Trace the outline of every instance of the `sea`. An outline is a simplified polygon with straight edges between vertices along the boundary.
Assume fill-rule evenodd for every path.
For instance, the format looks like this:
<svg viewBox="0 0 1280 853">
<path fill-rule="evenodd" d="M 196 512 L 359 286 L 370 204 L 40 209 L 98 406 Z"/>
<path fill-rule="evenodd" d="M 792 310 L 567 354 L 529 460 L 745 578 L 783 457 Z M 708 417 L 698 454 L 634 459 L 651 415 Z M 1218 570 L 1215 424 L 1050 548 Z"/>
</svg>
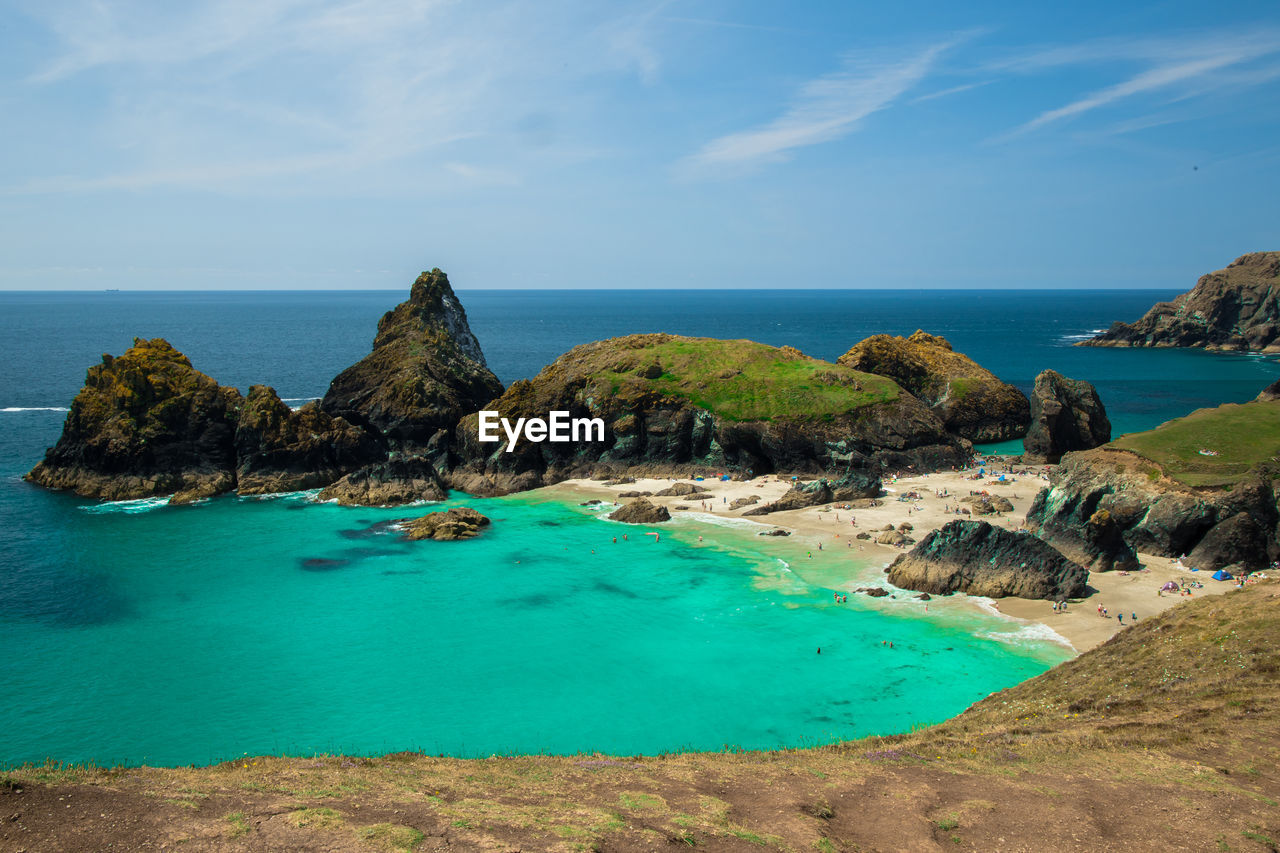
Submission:
<svg viewBox="0 0 1280 853">
<path fill-rule="evenodd" d="M 249 755 L 378 754 L 406 749 L 462 757 L 539 753 L 653 754 L 686 750 L 773 749 L 900 732 L 952 717 L 972 703 L 1070 658 L 1074 652 L 1046 628 L 1010 620 L 971 602 L 859 596 L 837 605 L 833 594 L 882 579 L 881 565 L 798 537 L 757 537 L 758 526 L 695 514 L 677 519 L 656 538 L 604 519 L 605 512 L 553 490 L 483 500 L 455 492 L 446 505 L 474 506 L 495 521 L 480 538 L 463 542 L 403 542 L 388 523 L 428 508 L 340 508 L 303 493 L 254 499 L 225 496 L 188 507 L 168 507 L 163 499 L 100 503 L 33 487 L 20 479 L 54 442 L 87 368 L 139 337 L 163 336 L 224 385 L 272 384 L 292 406 L 323 395 L 332 376 L 368 353 L 378 317 L 406 297 L 405 291 L 196 292 L 0 293 L 0 766 L 46 760 L 131 765 L 205 764 Z M 832 360 L 867 335 L 928 330 L 1024 391 L 1045 368 L 1095 383 L 1117 434 L 1148 428 L 1201 407 L 1248 400 L 1280 376 L 1280 361 L 1260 356 L 1173 350 L 1094 349 L 1072 346 L 1116 320 L 1132 320 L 1174 291 L 591 290 L 458 292 L 491 367 L 504 383 L 529 376 L 575 345 L 615 335 L 658 331 L 787 345 Z M 984 449 L 1017 452 L 1017 442 Z"/>
</svg>

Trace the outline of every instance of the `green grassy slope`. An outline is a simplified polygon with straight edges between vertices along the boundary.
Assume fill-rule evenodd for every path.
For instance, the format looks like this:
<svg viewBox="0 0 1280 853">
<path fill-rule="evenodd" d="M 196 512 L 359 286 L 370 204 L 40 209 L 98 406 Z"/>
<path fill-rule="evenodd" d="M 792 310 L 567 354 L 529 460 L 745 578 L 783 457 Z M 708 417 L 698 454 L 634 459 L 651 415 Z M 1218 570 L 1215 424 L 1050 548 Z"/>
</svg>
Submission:
<svg viewBox="0 0 1280 853">
<path fill-rule="evenodd" d="M 1145 432 L 1128 434 L 1117 439 L 1107 446 L 1135 453 L 1159 465 L 1166 475 L 1192 486 L 1231 486 L 1258 464 L 1280 458 L 1280 402 L 1252 402 L 1238 405 L 1228 404 L 1212 409 L 1201 409 Z M 1200 454 L 1200 450 L 1217 451 L 1217 456 Z"/>
</svg>

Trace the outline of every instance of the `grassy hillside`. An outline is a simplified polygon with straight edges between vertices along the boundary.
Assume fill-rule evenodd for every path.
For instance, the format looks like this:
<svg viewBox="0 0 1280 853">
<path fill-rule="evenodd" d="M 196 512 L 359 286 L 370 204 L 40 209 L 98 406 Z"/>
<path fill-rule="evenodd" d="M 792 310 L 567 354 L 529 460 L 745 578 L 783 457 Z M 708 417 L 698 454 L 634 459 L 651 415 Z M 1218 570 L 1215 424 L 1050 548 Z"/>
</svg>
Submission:
<svg viewBox="0 0 1280 853">
<path fill-rule="evenodd" d="M 627 757 L 593 755 L 502 757 L 468 761 L 404 754 L 373 758 L 246 758 L 209 768 L 99 770 L 45 765 L 16 768 L 0 779 L 0 850 L 180 849 L 185 850 L 655 850 L 692 848 L 717 851 L 1002 850 L 1159 850 L 1276 851 L 1280 843 L 1280 584 L 1272 583 L 1194 600 L 1122 631 L 1104 645 L 1025 683 L 993 695 L 950 722 L 915 733 L 804 750 Z"/>
<path fill-rule="evenodd" d="M 1239 405 L 1229 404 L 1211 409 L 1201 409 L 1146 432 L 1129 434 L 1113 441 L 1109 446 L 1133 452 L 1159 465 L 1165 474 L 1192 486 L 1231 486 L 1258 463 L 1271 461 L 1280 457 L 1280 402 L 1251 402 Z M 1200 454 L 1200 450 L 1217 451 L 1217 456 Z"/>
<path fill-rule="evenodd" d="M 790 347 L 774 347 L 746 340 L 724 340 L 643 334 L 577 348 L 569 354 L 576 366 L 592 380 L 604 384 L 611 394 L 635 394 L 650 390 L 685 399 L 730 421 L 766 421 L 776 419 L 827 419 L 854 409 L 897 399 L 901 389 L 890 379 L 809 357 Z"/>
</svg>

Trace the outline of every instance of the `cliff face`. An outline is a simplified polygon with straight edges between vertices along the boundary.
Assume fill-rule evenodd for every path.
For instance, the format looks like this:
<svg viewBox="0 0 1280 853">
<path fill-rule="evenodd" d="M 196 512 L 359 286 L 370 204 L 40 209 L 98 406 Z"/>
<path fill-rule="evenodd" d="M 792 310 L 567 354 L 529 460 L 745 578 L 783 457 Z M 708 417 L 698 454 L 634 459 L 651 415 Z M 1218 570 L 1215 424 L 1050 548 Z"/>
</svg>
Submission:
<svg viewBox="0 0 1280 853">
<path fill-rule="evenodd" d="M 1113 524 L 1130 549 L 1171 557 L 1186 555 L 1187 565 L 1207 571 L 1234 566 L 1250 570 L 1260 569 L 1279 556 L 1280 472 L 1274 465 L 1260 465 L 1238 480 L 1228 491 L 1219 487 L 1196 489 L 1167 476 L 1160 466 L 1144 457 L 1108 446 L 1085 452 L 1068 454 L 1051 477 L 1050 486 L 1037 495 L 1027 515 L 1027 524 L 1060 550 L 1089 565 L 1109 548 L 1104 540 Z M 1105 524 L 1095 517 L 1105 513 Z"/>
<path fill-rule="evenodd" d="M 1260 252 L 1241 256 L 1226 268 L 1202 276 L 1193 289 L 1170 302 L 1158 303 L 1135 323 L 1115 322 L 1107 332 L 1079 344 L 1083 346 L 1188 347 L 1226 350 L 1280 352 L 1280 252 Z"/>
<path fill-rule="evenodd" d="M 852 468 L 877 474 L 884 469 L 954 465 L 968 457 L 969 445 L 946 432 L 937 416 L 890 380 L 812 358 L 786 347 L 776 348 L 748 341 L 726 341 L 653 334 L 629 336 L 580 346 L 553 362 L 532 380 L 515 382 L 491 407 L 508 419 L 546 417 L 549 411 L 568 411 L 571 418 L 602 418 L 603 441 L 559 443 L 519 441 L 512 452 L 506 452 L 506 442 L 480 443 L 477 416 L 469 416 L 459 425 L 456 443 L 463 461 L 449 472 L 448 480 L 462 490 L 485 494 L 529 488 L 573 477 L 640 466 L 657 472 L 734 471 L 762 474 L 779 470 L 844 474 Z"/>
<path fill-rule="evenodd" d="M 503 392 L 501 384 L 486 365 L 482 353 L 446 275 L 438 269 L 423 273 L 413 284 L 410 299 L 381 317 L 371 354 L 335 377 L 320 406 L 325 412 L 377 430 L 393 446 L 408 449 L 425 448 L 437 433 L 451 431 L 462 416 L 476 411 Z"/>
<path fill-rule="evenodd" d="M 1085 595 L 1088 572 L 1044 542 L 1027 533 L 1010 531 L 979 521 L 957 520 L 931 532 L 908 553 L 898 556 L 888 569 L 888 580 L 898 587 L 934 594 L 946 594 L 954 591 L 993 597 L 1014 596 L 1032 599 L 1061 600 Z"/>
<path fill-rule="evenodd" d="M 838 359 L 838 363 L 858 370 L 888 377 L 933 409 L 949 431 L 975 442 L 1000 441 L 1024 436 L 1030 419 L 1030 407 L 1026 396 L 963 354 L 955 352 L 946 338 L 917 331 L 908 338 L 877 334 L 863 340 Z"/>
<path fill-rule="evenodd" d="M 1040 461 L 1057 462 L 1065 452 L 1090 449 L 1111 441 L 1111 426 L 1103 405 L 1094 387 L 1086 381 L 1069 379 L 1051 370 L 1046 370 L 1037 376 L 1031 398 L 1031 427 L 1024 439 L 1024 450 L 1028 456 Z"/>
<path fill-rule="evenodd" d="M 119 357 L 104 354 L 102 363 L 88 369 L 85 385 L 73 401 L 59 441 L 25 478 L 46 487 L 71 490 L 83 496 L 114 500 L 131 499 L 173 493 L 179 502 L 226 492 L 235 486 L 235 424 L 243 401 L 237 389 L 224 387 L 192 367 L 190 361 L 163 339 L 134 339 L 134 345 Z"/>
<path fill-rule="evenodd" d="M 239 413 L 235 435 L 237 486 L 238 493 L 248 495 L 301 490 L 324 487 L 359 467 L 384 458 L 386 451 L 373 434 L 342 419 L 329 416 L 313 401 L 292 412 L 269 385 L 253 385 Z"/>
</svg>

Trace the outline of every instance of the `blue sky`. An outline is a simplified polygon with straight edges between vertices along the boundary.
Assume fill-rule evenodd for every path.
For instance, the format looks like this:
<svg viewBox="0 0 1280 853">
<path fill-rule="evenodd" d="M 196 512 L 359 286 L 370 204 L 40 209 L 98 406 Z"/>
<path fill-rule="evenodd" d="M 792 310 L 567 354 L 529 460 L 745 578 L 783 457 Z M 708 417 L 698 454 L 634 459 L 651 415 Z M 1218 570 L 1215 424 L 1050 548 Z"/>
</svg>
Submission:
<svg viewBox="0 0 1280 853">
<path fill-rule="evenodd" d="M 1280 8 L 1274 3 L 1020 3 L 490 2 L 245 0 L 166 2 L 12 0 L 0 7 L 0 289 L 403 288 L 420 269 L 441 266 L 459 288 L 588 287 L 1186 287 L 1248 250 L 1280 249 Z"/>
</svg>

